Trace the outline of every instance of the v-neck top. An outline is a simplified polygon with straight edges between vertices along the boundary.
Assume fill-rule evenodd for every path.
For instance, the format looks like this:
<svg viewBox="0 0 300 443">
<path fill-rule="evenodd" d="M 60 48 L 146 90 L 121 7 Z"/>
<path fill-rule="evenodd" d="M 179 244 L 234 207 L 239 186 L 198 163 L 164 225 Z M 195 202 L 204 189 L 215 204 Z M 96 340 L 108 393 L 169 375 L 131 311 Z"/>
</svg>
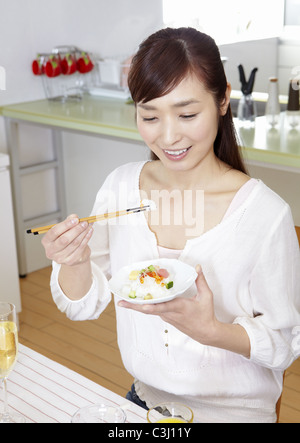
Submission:
<svg viewBox="0 0 300 443">
<path fill-rule="evenodd" d="M 188 239 L 178 259 L 192 266 L 201 265 L 207 282 L 214 296 L 215 315 L 221 322 L 241 325 L 247 332 L 251 346 L 250 360 L 226 350 L 203 345 L 166 323 L 158 316 L 147 315 L 118 306 L 119 297 L 115 296 L 118 342 L 124 366 L 133 377 L 159 394 L 182 400 L 187 399 L 192 403 L 197 421 L 203 421 L 227 419 L 229 410 L 233 421 L 276 421 L 275 406 L 282 389 L 282 373 L 299 355 L 299 345 L 295 337 L 296 329 L 300 324 L 300 314 L 299 247 L 289 206 L 259 179 L 246 196 L 237 196 L 225 218 L 215 227 L 196 238 Z M 54 262 L 51 283 L 53 298 L 60 310 L 73 320 L 97 319 L 112 299 L 108 279 L 123 267 L 136 262 L 160 258 L 156 237 L 150 229 L 143 212 L 126 216 L 95 223 L 93 236 L 90 241 L 93 282 L 87 294 L 79 301 L 72 301 L 62 291 L 58 282 L 60 265 Z M 137 162 L 124 165 L 114 170 L 107 178 L 97 195 L 92 214 L 98 214 L 140 205 L 139 177 L 145 162 Z M 183 297 L 195 295 L 197 288 L 193 285 Z M 209 418 L 205 411 L 210 411 Z"/>
<path fill-rule="evenodd" d="M 251 178 L 238 190 L 230 204 L 222 220 L 224 220 L 234 212 L 247 198 L 258 183 L 258 180 Z M 174 249 L 168 248 L 158 245 L 159 258 L 178 259 L 183 252 L 183 250 Z"/>
</svg>

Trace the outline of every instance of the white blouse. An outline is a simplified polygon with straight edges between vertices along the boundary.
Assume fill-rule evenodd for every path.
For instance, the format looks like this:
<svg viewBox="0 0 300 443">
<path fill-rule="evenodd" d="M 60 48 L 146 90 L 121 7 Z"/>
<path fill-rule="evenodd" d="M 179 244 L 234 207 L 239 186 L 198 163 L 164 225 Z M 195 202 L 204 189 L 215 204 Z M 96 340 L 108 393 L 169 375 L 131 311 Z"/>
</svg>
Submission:
<svg viewBox="0 0 300 443">
<path fill-rule="evenodd" d="M 143 385 L 153 392 L 146 405 L 169 398 L 188 402 L 195 412 L 196 420 L 203 422 L 230 421 L 237 422 L 276 422 L 275 405 L 281 393 L 283 372 L 300 354 L 299 340 L 296 335 L 300 324 L 300 261 L 299 248 L 289 205 L 259 180 L 247 197 L 216 226 L 199 237 L 188 240 L 178 259 L 194 266 L 201 264 L 206 279 L 214 295 L 215 310 L 218 321 L 240 324 L 247 331 L 251 344 L 251 358 L 247 359 L 237 354 L 198 343 L 158 317 L 147 315 L 120 307 L 115 296 L 119 347 L 125 368 L 137 380 L 138 394 L 143 397 Z M 143 213 L 140 213 L 96 223 L 91 241 L 93 282 L 89 292 L 80 301 L 72 301 L 64 295 L 58 283 L 59 265 L 54 262 L 51 280 L 52 294 L 58 308 L 73 320 L 97 319 L 111 300 L 107 279 L 122 267 L 134 262 L 159 258 L 159 253 L 156 237 L 150 229 Z M 97 195 L 92 214 L 97 214 L 140 205 L 139 178 L 145 161 L 122 165 L 110 174 Z M 187 295 L 195 294 L 195 284 Z"/>
</svg>

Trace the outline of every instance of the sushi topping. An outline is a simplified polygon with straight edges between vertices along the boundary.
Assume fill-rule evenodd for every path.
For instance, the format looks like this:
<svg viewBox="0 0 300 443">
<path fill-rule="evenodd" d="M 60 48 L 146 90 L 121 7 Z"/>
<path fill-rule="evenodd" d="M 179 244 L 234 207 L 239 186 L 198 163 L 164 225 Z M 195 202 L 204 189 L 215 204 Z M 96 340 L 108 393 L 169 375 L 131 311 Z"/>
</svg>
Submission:
<svg viewBox="0 0 300 443">
<path fill-rule="evenodd" d="M 132 299 L 138 298 L 145 300 L 149 300 L 162 297 L 168 295 L 168 290 L 172 289 L 174 284 L 170 277 L 170 274 L 167 269 L 161 268 L 157 266 L 151 265 L 141 270 L 132 270 L 128 277 L 129 283 L 124 285 L 122 290 L 123 294 L 127 296 Z"/>
</svg>

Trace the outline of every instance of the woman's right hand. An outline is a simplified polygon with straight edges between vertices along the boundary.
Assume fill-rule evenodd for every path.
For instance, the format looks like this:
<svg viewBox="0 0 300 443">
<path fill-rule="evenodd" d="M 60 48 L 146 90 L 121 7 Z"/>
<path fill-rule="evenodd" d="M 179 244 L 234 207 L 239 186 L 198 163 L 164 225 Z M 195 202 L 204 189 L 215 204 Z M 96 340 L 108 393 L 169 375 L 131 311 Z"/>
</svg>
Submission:
<svg viewBox="0 0 300 443">
<path fill-rule="evenodd" d="M 93 229 L 91 225 L 86 222 L 80 223 L 77 215 L 73 214 L 68 216 L 66 220 L 56 225 L 47 232 L 42 240 L 42 244 L 44 247 L 47 258 L 56 262 L 59 264 L 63 264 L 69 266 L 77 265 L 89 261 L 91 252 L 88 243 L 93 233 Z"/>
</svg>

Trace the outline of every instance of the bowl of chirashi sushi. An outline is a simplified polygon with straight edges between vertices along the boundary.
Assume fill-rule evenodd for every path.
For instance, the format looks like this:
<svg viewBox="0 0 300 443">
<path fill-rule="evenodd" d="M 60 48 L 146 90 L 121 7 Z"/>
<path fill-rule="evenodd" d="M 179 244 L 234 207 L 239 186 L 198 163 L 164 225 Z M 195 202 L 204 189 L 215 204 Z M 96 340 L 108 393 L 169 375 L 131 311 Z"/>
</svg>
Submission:
<svg viewBox="0 0 300 443">
<path fill-rule="evenodd" d="M 184 293 L 194 282 L 197 277 L 197 273 L 193 267 L 179 260 L 171 259 L 155 259 L 157 260 L 139 262 L 125 267 L 121 269 L 110 279 L 109 284 L 111 292 L 128 302 L 141 304 L 158 303 L 169 301 L 179 295 Z"/>
</svg>

